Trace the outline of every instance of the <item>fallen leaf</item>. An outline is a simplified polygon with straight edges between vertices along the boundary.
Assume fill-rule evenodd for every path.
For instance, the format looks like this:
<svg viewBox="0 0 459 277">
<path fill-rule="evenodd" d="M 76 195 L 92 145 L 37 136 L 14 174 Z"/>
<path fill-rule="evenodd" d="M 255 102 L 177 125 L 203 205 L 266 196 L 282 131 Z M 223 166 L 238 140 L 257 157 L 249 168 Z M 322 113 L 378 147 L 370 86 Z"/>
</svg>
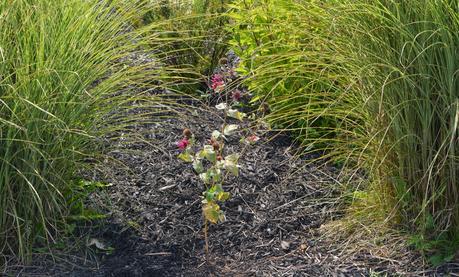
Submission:
<svg viewBox="0 0 459 277">
<path fill-rule="evenodd" d="M 230 109 L 227 111 L 227 115 L 230 117 L 238 119 L 238 120 L 242 121 L 243 119 L 246 115 L 246 114 L 239 111 L 235 109 Z"/>
<path fill-rule="evenodd" d="M 239 125 L 230 124 L 230 125 L 225 126 L 224 131 L 223 130 L 224 135 L 229 136 L 233 134 L 239 127 Z"/>
<path fill-rule="evenodd" d="M 109 251 L 114 249 L 110 247 L 108 247 L 103 243 L 97 239 L 93 238 L 92 239 L 91 238 L 87 244 L 88 247 L 93 246 L 94 246 L 98 249 L 104 251 Z"/>
<path fill-rule="evenodd" d="M 227 109 L 228 105 L 225 103 L 221 103 L 215 106 L 215 108 L 219 110 L 223 110 Z"/>
<path fill-rule="evenodd" d="M 281 241 L 281 248 L 285 250 L 288 250 L 290 247 L 290 243 L 286 241 Z"/>
</svg>

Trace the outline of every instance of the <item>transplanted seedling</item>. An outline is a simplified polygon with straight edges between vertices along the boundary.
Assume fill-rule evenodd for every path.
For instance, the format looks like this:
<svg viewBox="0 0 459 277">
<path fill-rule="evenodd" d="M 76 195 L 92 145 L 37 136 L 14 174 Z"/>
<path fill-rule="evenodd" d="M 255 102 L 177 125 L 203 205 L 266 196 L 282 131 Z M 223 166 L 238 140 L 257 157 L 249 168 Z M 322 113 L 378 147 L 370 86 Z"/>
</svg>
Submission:
<svg viewBox="0 0 459 277">
<path fill-rule="evenodd" d="M 207 232 L 208 222 L 215 224 L 225 221 L 225 214 L 220 205 L 231 197 L 230 193 L 224 190 L 223 185 L 227 177 L 231 175 L 238 177 L 240 167 L 238 163 L 240 156 L 238 153 L 224 155 L 225 142 L 227 138 L 234 135 L 241 127 L 235 124 L 227 124 L 223 123 L 220 130 L 215 130 L 211 133 L 210 138 L 206 144 L 196 150 L 196 141 L 195 137 L 190 129 L 184 129 L 183 134 L 183 138 L 177 142 L 177 147 L 183 151 L 177 157 L 185 162 L 190 163 L 204 185 L 205 189 L 202 194 L 202 209 L 205 225 L 204 229 L 206 242 L 206 253 L 208 253 L 208 239 Z M 225 103 L 221 103 L 215 107 L 224 112 L 226 116 L 238 119 L 242 121 L 245 116 L 245 114 L 231 108 Z M 241 141 L 251 145 L 260 139 L 253 135 L 246 138 L 242 138 Z"/>
</svg>

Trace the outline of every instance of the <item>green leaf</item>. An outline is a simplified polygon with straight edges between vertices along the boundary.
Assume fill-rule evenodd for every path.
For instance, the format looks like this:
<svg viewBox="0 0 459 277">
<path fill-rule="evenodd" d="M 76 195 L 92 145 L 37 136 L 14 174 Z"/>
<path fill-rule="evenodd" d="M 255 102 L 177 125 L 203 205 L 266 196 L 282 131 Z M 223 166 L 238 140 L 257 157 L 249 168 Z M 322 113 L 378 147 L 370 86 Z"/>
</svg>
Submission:
<svg viewBox="0 0 459 277">
<path fill-rule="evenodd" d="M 239 158 L 239 154 L 232 154 L 227 156 L 226 156 L 225 160 L 231 161 L 232 162 L 236 164 L 238 163 Z"/>
<path fill-rule="evenodd" d="M 193 156 L 188 152 L 183 152 L 178 155 L 178 158 L 184 161 L 184 162 L 188 162 L 189 163 L 193 162 Z"/>
<path fill-rule="evenodd" d="M 222 174 L 220 169 L 216 168 L 211 170 L 212 172 L 212 179 L 214 183 L 218 183 L 222 181 Z"/>
<path fill-rule="evenodd" d="M 193 162 L 193 168 L 196 172 L 196 173 L 200 174 L 200 173 L 204 172 L 204 167 L 201 161 L 202 160 L 195 159 Z"/>
<path fill-rule="evenodd" d="M 228 155 L 224 160 L 224 166 L 225 170 L 226 170 L 232 174 L 237 177 L 239 172 L 239 164 L 238 166 L 239 155 L 237 154 L 230 154 L 232 155 Z"/>
<path fill-rule="evenodd" d="M 223 201 L 229 198 L 229 194 L 227 195 L 226 196 L 225 192 L 222 187 L 221 183 L 217 183 L 203 193 L 205 197 L 207 202 L 215 201 L 216 200 Z"/>
<path fill-rule="evenodd" d="M 239 125 L 230 124 L 230 125 L 225 126 L 224 130 L 223 132 L 225 136 L 229 136 L 233 134 L 234 134 L 234 133 L 239 127 Z"/>
<path fill-rule="evenodd" d="M 230 194 L 229 193 L 224 191 L 222 187 L 221 183 L 218 183 L 214 185 L 206 191 L 205 190 L 204 195 L 205 197 L 207 202 L 205 203 L 217 200 L 218 201 L 225 201 L 230 198 Z"/>
<path fill-rule="evenodd" d="M 208 189 L 203 193 L 207 202 L 205 203 L 209 202 L 214 201 L 215 196 L 216 192 L 216 188 L 217 189 L 215 185 L 212 186 L 212 187 Z"/>
<path fill-rule="evenodd" d="M 212 177 L 209 172 L 208 170 L 207 172 L 199 174 L 200 179 L 206 184 L 210 184 L 212 179 Z"/>
<path fill-rule="evenodd" d="M 216 168 L 220 169 L 224 169 L 225 165 L 225 161 L 223 160 L 219 161 L 217 161 L 215 165 Z"/>
<path fill-rule="evenodd" d="M 205 157 L 204 151 L 202 150 L 201 150 L 197 152 L 195 156 L 197 160 L 198 159 L 204 159 Z"/>
<path fill-rule="evenodd" d="M 212 145 L 205 145 L 203 150 L 202 155 L 208 160 L 213 163 L 217 162 L 216 161 L 216 154 L 215 150 L 214 150 Z"/>
<path fill-rule="evenodd" d="M 238 165 L 237 165 L 230 161 L 226 161 L 225 164 L 225 169 L 233 175 L 237 177 L 238 177 L 239 169 Z"/>
<path fill-rule="evenodd" d="M 203 205 L 203 212 L 205 219 L 212 223 L 216 224 L 221 218 L 222 211 L 220 210 L 220 206 L 214 202 L 208 202 Z"/>
<path fill-rule="evenodd" d="M 229 199 L 230 197 L 230 193 L 222 191 L 223 192 L 219 192 L 216 196 L 216 198 L 218 201 L 222 201 L 223 202 Z"/>
<path fill-rule="evenodd" d="M 206 203 L 209 202 L 214 201 L 215 195 L 215 193 L 209 191 L 205 191 L 203 194 L 205 198 Z"/>
<path fill-rule="evenodd" d="M 216 140 L 219 140 L 222 136 L 221 132 L 217 131 L 219 130 L 214 130 L 212 133 L 211 137 Z"/>
<path fill-rule="evenodd" d="M 204 173 L 202 173 L 199 175 L 201 180 L 206 184 L 217 183 L 221 182 L 222 178 L 222 175 L 221 170 L 215 167 L 213 167 L 209 169 Z"/>
<path fill-rule="evenodd" d="M 232 174 L 237 177 L 239 172 L 239 169 L 238 165 L 230 161 L 226 160 L 225 163 L 225 169 Z"/>
</svg>

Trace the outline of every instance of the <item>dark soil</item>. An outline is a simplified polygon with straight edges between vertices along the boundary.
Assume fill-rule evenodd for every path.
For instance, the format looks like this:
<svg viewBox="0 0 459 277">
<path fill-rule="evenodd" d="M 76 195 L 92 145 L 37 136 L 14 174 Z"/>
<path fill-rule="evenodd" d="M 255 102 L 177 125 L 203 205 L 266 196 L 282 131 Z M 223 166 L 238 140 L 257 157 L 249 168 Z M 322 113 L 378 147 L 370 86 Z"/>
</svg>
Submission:
<svg viewBox="0 0 459 277">
<path fill-rule="evenodd" d="M 297 149 L 288 137 L 257 130 L 261 140 L 256 144 L 247 148 L 241 159 L 240 177 L 228 180 L 224 187 L 233 195 L 223 206 L 227 219 L 224 223 L 209 226 L 210 252 L 206 260 L 200 197 L 204 187 L 189 165 L 177 159 L 178 150 L 175 142 L 180 139 L 184 127 L 192 129 L 198 141 L 203 143 L 222 122 L 216 111 L 197 106 L 194 111 L 181 111 L 181 115 L 165 119 L 158 123 L 137 128 L 136 132 L 144 136 L 144 143 L 130 143 L 121 138 L 112 141 L 113 150 L 108 154 L 114 159 L 109 159 L 92 173 L 91 178 L 109 183 L 109 187 L 91 196 L 91 205 L 104 210 L 108 218 L 86 228 L 80 227 L 84 241 L 95 239 L 105 248 L 112 247 L 113 251 L 102 251 L 93 246 L 88 247 L 84 254 L 56 258 L 53 262 L 48 256 L 34 259 L 34 267 L 10 268 L 9 272 L 24 276 L 368 276 L 373 272 L 381 272 L 393 275 L 410 270 L 412 276 L 420 275 L 420 271 L 412 271 L 417 261 L 414 256 L 402 261 L 374 255 L 371 249 L 354 253 L 340 252 L 342 242 L 324 238 L 321 234 L 320 226 L 341 216 L 339 194 L 340 189 L 339 170 L 333 167 L 310 162 L 306 159 L 296 159 L 294 154 Z M 244 146 L 235 135 L 225 146 L 227 153 L 240 152 Z M 252 128 L 245 123 L 245 133 Z"/>
<path fill-rule="evenodd" d="M 295 147 L 286 136 L 278 136 L 268 142 L 269 135 L 259 131 L 261 141 L 247 148 L 241 159 L 241 172 L 239 177 L 231 179 L 225 184 L 225 189 L 232 193 L 232 198 L 222 206 L 227 218 L 226 222 L 211 226 L 209 231 L 210 251 L 207 263 L 204 248 L 203 222 L 200 203 L 203 186 L 189 164 L 184 163 L 177 159 L 178 150 L 175 144 L 185 127 L 192 129 L 198 141 L 203 143 L 215 129 L 219 129 L 222 122 L 213 111 L 200 110 L 197 117 L 191 113 L 182 115 L 180 119 L 167 119 L 160 123 L 149 127 L 152 146 L 145 144 L 126 145 L 124 149 L 111 153 L 114 158 L 128 166 L 130 170 L 120 171 L 118 167 L 106 167 L 101 170 L 109 177 L 106 181 L 114 184 L 107 193 L 111 204 L 108 208 L 112 215 L 113 225 L 101 234 L 101 238 L 115 248 L 114 254 L 105 258 L 95 276 L 203 276 L 214 275 L 219 276 L 252 275 L 269 276 L 278 273 L 282 275 L 306 274 L 315 275 L 327 275 L 341 270 L 328 265 L 320 266 L 316 261 L 323 253 L 317 252 L 319 241 L 314 231 L 324 222 L 339 215 L 336 211 L 337 184 L 334 180 L 339 172 L 331 167 L 313 165 L 305 166 L 303 162 L 294 158 Z M 244 145 L 239 142 L 239 136 L 235 136 L 225 146 L 227 153 L 241 152 Z M 365 269 L 354 269 L 355 274 L 365 273 Z M 131 228 L 122 227 L 131 221 Z"/>
</svg>

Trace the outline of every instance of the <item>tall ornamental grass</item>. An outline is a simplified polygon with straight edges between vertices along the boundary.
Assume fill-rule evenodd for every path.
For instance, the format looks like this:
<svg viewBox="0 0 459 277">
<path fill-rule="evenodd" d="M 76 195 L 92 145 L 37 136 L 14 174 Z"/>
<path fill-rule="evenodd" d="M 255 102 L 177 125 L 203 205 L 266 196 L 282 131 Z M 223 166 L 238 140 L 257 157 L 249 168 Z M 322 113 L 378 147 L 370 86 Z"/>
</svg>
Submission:
<svg viewBox="0 0 459 277">
<path fill-rule="evenodd" d="M 34 243 L 45 244 L 59 239 L 58 232 L 69 212 L 67 200 L 72 198 L 76 174 L 84 165 L 84 161 L 97 157 L 103 151 L 96 139 L 129 127 L 133 119 L 139 120 L 148 116 L 139 111 L 148 111 L 150 117 L 160 101 L 158 97 L 142 95 L 137 88 L 152 86 L 151 80 L 165 75 L 154 72 L 154 62 L 146 61 L 142 64 L 133 64 L 128 61 L 131 54 L 142 50 L 153 38 L 147 27 L 134 30 L 128 26 L 139 18 L 139 14 L 144 14 L 143 6 L 132 1 L 98 1 L 64 0 L 43 1 L 29 0 L 0 1 L 0 98 L 0 253 L 13 253 L 25 261 L 29 257 Z M 136 113 L 128 112 L 136 107 Z"/>
<path fill-rule="evenodd" d="M 378 147 L 373 151 L 374 158 L 371 169 L 376 173 L 383 187 L 388 187 L 397 200 L 396 207 L 403 221 L 419 234 L 418 247 L 429 248 L 457 246 L 459 235 L 459 66 L 457 59 L 459 46 L 459 7 L 455 1 L 440 0 L 404 1 L 382 1 L 366 1 L 352 9 L 355 37 L 364 50 L 358 56 L 362 60 L 371 61 L 371 72 L 365 71 L 363 78 L 367 94 L 372 96 L 371 112 L 378 128 L 374 135 Z"/>
<path fill-rule="evenodd" d="M 325 151 L 323 157 L 332 159 L 359 174 L 367 176 L 367 184 L 351 188 L 353 201 L 348 218 L 361 224 L 403 226 L 415 235 L 416 244 L 424 251 L 451 245 L 458 237 L 459 203 L 458 192 L 459 100 L 458 79 L 459 7 L 455 1 L 439 0 L 412 0 L 402 1 L 380 0 L 339 1 L 277 0 L 259 1 L 255 0 L 235 1 L 232 15 L 233 45 L 246 60 L 241 70 L 250 75 L 246 81 L 257 99 L 269 104 L 270 113 L 266 119 L 275 128 L 294 131 L 309 151 Z"/>
</svg>

